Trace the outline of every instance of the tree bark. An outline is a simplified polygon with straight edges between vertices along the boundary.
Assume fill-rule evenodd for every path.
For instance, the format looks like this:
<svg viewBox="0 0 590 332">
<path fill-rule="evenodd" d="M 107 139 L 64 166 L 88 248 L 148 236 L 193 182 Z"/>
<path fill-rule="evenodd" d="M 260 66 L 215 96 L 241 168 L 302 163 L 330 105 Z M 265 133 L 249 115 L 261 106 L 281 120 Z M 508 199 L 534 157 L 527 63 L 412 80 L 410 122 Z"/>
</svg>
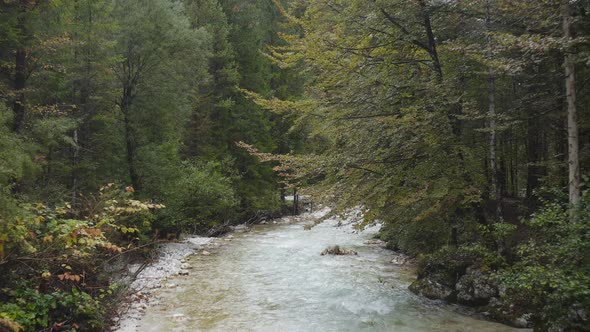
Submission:
<svg viewBox="0 0 590 332">
<path fill-rule="evenodd" d="M 489 139 L 490 171 L 491 171 L 491 193 L 496 202 L 495 213 L 496 220 L 500 221 L 502 212 L 501 209 L 501 203 L 502 197 L 497 164 L 496 137 L 496 86 L 495 81 L 496 79 L 494 69 L 490 67 L 488 73 L 488 99 L 489 103 L 488 112 L 488 117 L 490 134 Z M 491 37 L 489 33 L 491 32 L 491 1 L 488 0 L 486 4 L 486 30 L 488 33 L 486 37 L 487 55 L 488 59 L 492 59 L 491 41 Z"/>
<path fill-rule="evenodd" d="M 71 172 L 72 180 L 72 192 L 71 203 L 73 207 L 76 203 L 77 194 L 78 188 L 78 174 L 79 158 L 80 150 L 78 133 L 78 129 L 76 128 L 73 133 L 73 140 L 75 144 L 73 148 L 72 161 L 72 174 Z"/>
<path fill-rule="evenodd" d="M 573 56 L 568 50 L 568 44 L 572 39 L 572 18 L 570 5 L 566 2 L 563 6 L 563 26 L 565 41 L 564 52 L 565 81 L 567 105 L 568 133 L 568 152 L 569 180 L 568 184 L 569 190 L 569 199 L 572 213 L 570 213 L 573 219 L 574 212 L 580 201 L 580 172 L 577 117 L 575 80 L 575 64 Z"/>
<path fill-rule="evenodd" d="M 132 186 L 134 189 L 136 191 L 140 189 L 140 181 L 139 176 L 137 172 L 135 161 L 136 150 L 136 146 L 132 128 L 128 114 L 128 110 L 123 110 L 124 120 L 125 137 L 126 147 L 126 154 L 129 174 Z"/>
<path fill-rule="evenodd" d="M 293 190 L 293 215 L 298 215 L 298 197 L 297 190 L 295 187 Z"/>
<path fill-rule="evenodd" d="M 541 140 L 539 136 L 539 119 L 535 117 L 535 110 L 528 109 L 529 117 L 527 124 L 527 170 L 526 193 L 526 200 L 533 201 L 534 190 L 538 188 L 540 184 L 540 180 L 545 170 L 539 164 L 541 161 Z"/>
<path fill-rule="evenodd" d="M 26 109 L 25 102 L 25 95 L 24 91 L 26 86 L 26 52 L 23 48 L 19 48 L 16 52 L 15 59 L 15 69 L 14 88 L 16 97 L 13 104 L 14 118 L 13 128 L 14 132 L 18 133 L 22 132 L 25 116 Z"/>
<path fill-rule="evenodd" d="M 443 79 L 442 65 L 439 58 L 437 49 L 436 40 L 433 31 L 430 16 L 428 12 L 428 8 L 425 0 L 419 0 L 419 4 L 421 8 L 421 13 L 428 41 L 428 46 L 429 52 L 433 62 L 433 66 L 439 80 L 442 81 Z"/>
</svg>

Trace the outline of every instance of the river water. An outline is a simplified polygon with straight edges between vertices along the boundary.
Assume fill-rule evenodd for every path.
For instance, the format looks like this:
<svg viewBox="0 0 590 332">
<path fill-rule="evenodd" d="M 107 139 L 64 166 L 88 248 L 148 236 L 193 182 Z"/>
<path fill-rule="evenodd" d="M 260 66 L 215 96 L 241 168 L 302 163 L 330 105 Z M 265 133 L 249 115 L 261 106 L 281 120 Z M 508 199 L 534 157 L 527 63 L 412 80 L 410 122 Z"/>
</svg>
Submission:
<svg viewBox="0 0 590 332">
<path fill-rule="evenodd" d="M 157 302 L 149 307 L 137 326 L 137 331 L 320 331 L 482 331 L 520 331 L 503 325 L 478 319 L 458 313 L 457 308 L 426 300 L 406 290 L 413 278 L 412 271 L 392 265 L 393 253 L 378 246 L 365 244 L 376 231 L 376 227 L 357 233 L 349 226 L 337 227 L 336 221 L 326 221 L 309 230 L 304 230 L 305 220 L 299 223 L 278 225 L 256 226 L 250 232 L 234 234 L 231 241 L 227 241 L 210 255 L 196 255 L 192 257 L 190 275 L 169 280 L 176 284 L 176 288 L 163 288 L 157 291 Z M 320 256 L 321 251 L 330 245 L 339 245 L 358 252 L 357 256 Z"/>
</svg>

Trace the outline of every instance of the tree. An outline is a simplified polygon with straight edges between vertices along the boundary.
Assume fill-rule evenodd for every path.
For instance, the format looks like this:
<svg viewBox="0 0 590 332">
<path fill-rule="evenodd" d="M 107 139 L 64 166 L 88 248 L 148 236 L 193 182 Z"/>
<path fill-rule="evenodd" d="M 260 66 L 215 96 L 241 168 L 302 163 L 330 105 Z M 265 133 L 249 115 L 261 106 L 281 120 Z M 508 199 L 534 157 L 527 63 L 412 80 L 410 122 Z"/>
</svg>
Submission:
<svg viewBox="0 0 590 332">
<path fill-rule="evenodd" d="M 568 134 L 568 152 L 569 180 L 568 184 L 569 190 L 569 200 L 573 210 L 577 206 L 580 200 L 580 168 L 578 138 L 578 124 L 576 104 L 576 89 L 575 62 L 568 45 L 572 39 L 572 20 L 571 9 L 569 1 L 563 3 L 563 21 L 564 41 L 565 45 L 564 50 L 565 85 L 566 89 Z"/>
<path fill-rule="evenodd" d="M 206 80 L 205 64 L 209 51 L 209 37 L 205 29 L 193 29 L 184 13 L 183 4 L 160 0 L 120 2 L 116 10 L 121 21 L 121 30 L 118 37 L 118 49 L 121 59 L 116 69 L 120 91 L 118 103 L 123 119 L 126 155 L 130 180 L 136 190 L 146 190 L 146 193 L 161 194 L 161 185 L 170 179 L 171 173 L 161 168 L 178 162 L 178 145 L 183 132 L 177 128 L 185 128 L 190 112 L 192 100 L 200 83 Z M 154 167 L 164 173 L 156 176 Z M 158 150 L 162 155 L 153 154 Z M 169 160 L 156 160 L 162 157 Z"/>
</svg>

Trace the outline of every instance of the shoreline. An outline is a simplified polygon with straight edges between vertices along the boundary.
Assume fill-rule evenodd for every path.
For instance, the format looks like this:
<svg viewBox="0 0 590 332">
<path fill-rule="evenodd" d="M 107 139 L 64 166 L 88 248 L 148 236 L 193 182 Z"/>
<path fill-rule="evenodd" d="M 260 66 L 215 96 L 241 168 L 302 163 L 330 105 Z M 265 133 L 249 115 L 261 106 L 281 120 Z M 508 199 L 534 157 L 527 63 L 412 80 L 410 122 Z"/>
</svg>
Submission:
<svg viewBox="0 0 590 332">
<path fill-rule="evenodd" d="M 159 245 L 154 251 L 158 256 L 156 260 L 146 266 L 142 264 L 130 264 L 125 267 L 130 275 L 138 274 L 127 286 L 128 288 L 123 295 L 125 299 L 117 310 L 115 315 L 112 319 L 112 325 L 109 331 L 128 332 L 136 331 L 136 323 L 140 320 L 149 304 L 157 300 L 154 296 L 154 292 L 158 289 L 164 287 L 176 287 L 171 283 L 165 283 L 168 279 L 176 276 L 186 271 L 186 262 L 190 256 L 195 254 L 200 250 L 209 247 L 208 244 L 213 243 L 216 238 L 191 236 L 179 241 L 170 242 Z"/>
</svg>

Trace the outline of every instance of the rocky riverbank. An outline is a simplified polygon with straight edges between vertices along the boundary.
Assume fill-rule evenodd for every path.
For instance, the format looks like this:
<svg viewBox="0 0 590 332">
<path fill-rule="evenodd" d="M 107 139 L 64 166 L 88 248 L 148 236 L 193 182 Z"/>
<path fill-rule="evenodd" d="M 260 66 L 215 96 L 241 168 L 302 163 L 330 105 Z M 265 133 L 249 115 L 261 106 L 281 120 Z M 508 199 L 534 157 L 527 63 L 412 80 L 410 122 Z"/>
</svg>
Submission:
<svg viewBox="0 0 590 332">
<path fill-rule="evenodd" d="M 121 305 L 119 309 L 118 316 L 114 318 L 115 325 L 112 330 L 122 332 L 130 332 L 136 330 L 136 322 L 140 319 L 150 302 L 154 300 L 152 295 L 155 290 L 162 287 L 173 288 L 175 284 L 167 281 L 168 279 L 177 275 L 189 274 L 187 261 L 191 258 L 188 256 L 198 253 L 206 256 L 211 253 L 205 249 L 212 247 L 218 246 L 219 241 L 215 238 L 203 237 L 188 237 L 181 241 L 162 244 L 156 249 L 157 259 L 152 263 L 148 265 L 140 264 L 132 264 L 127 266 L 128 274 L 137 276 L 129 283 L 126 299 Z"/>
<path fill-rule="evenodd" d="M 423 257 L 418 264 L 417 279 L 408 287 L 412 292 L 433 300 L 440 300 L 450 303 L 454 303 L 469 307 L 488 319 L 500 322 L 518 328 L 534 328 L 539 330 L 560 331 L 564 329 L 546 328 L 539 328 L 538 322 L 535 318 L 535 309 L 518 302 L 519 297 L 512 296 L 502 277 L 502 269 L 491 255 L 487 255 L 481 250 L 447 247 L 434 254 Z M 578 310 L 571 308 L 570 320 L 569 324 L 573 326 L 587 326 L 588 318 L 584 310 Z"/>
</svg>

